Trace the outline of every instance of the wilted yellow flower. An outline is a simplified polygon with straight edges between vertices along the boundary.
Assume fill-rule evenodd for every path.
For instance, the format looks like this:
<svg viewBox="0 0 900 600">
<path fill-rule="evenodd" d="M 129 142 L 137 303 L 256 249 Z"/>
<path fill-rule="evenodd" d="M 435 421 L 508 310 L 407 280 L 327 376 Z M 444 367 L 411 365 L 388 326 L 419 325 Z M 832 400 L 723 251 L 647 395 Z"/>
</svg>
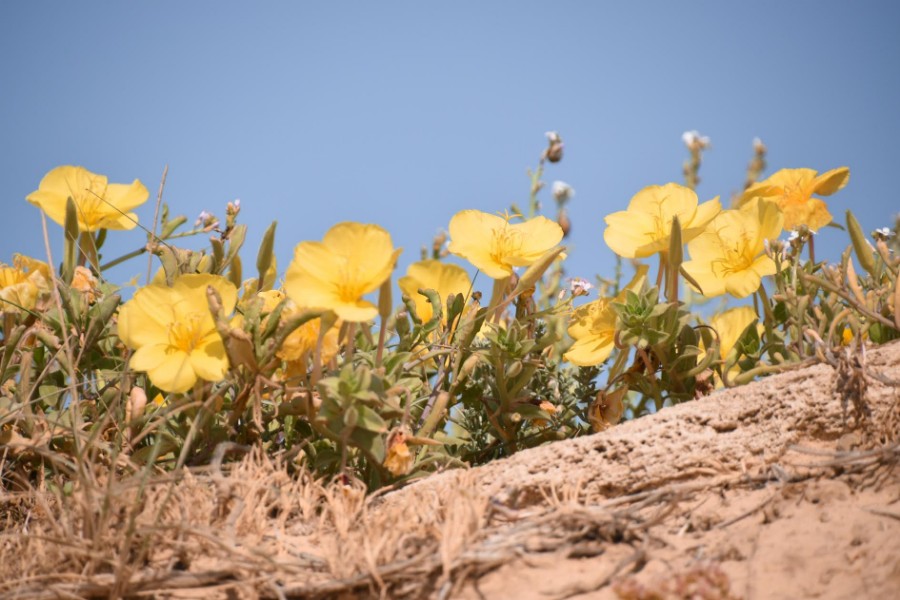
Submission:
<svg viewBox="0 0 900 600">
<path fill-rule="evenodd" d="M 42 292 L 48 291 L 51 278 L 49 268 L 47 264 L 29 257 L 16 254 L 13 258 L 12 266 L 0 264 L 0 312 L 15 312 L 22 309 L 31 310 L 35 308 L 38 298 Z"/>
<path fill-rule="evenodd" d="M 61 225 L 65 223 L 67 198 L 71 197 L 75 203 L 79 228 L 82 232 L 91 232 L 100 229 L 131 230 L 137 225 L 137 215 L 131 211 L 146 201 L 149 195 L 147 188 L 137 178 L 130 184 L 109 184 L 106 176 L 95 174 L 79 166 L 60 166 L 47 173 L 41 181 L 38 189 L 27 196 L 27 200 L 42 209 L 48 217 Z"/>
<path fill-rule="evenodd" d="M 464 210 L 454 215 L 449 224 L 449 232 L 451 239 L 447 249 L 452 253 L 466 259 L 492 279 L 502 279 L 511 275 L 514 267 L 529 266 L 558 244 L 563 239 L 563 232 L 558 224 L 542 216 L 535 217 L 521 223 L 511 224 L 508 219 L 476 210 Z"/>
<path fill-rule="evenodd" d="M 224 313 L 230 313 L 236 304 L 237 292 L 235 286 L 224 277 L 206 274 L 188 274 L 177 278 L 171 288 L 164 284 L 154 283 L 138 290 L 132 299 L 125 303 L 119 311 L 118 334 L 125 344 L 135 350 L 130 363 L 135 370 L 146 372 L 154 385 L 166 392 L 183 393 L 191 388 L 197 380 L 218 381 L 224 378 L 229 366 L 224 344 L 216 329 L 215 322 L 208 305 L 207 288 L 211 286 L 221 296 Z"/>
<path fill-rule="evenodd" d="M 374 318 L 379 311 L 373 303 L 363 300 L 362 296 L 378 289 L 391 273 L 402 249 L 394 249 L 391 238 L 387 231 L 376 225 L 351 222 L 343 222 L 332 227 L 325 235 L 322 242 L 302 242 L 296 246 L 293 260 L 287 269 L 284 287 L 287 294 L 297 305 L 309 308 L 333 310 L 342 320 L 353 322 L 365 321 Z"/>
<path fill-rule="evenodd" d="M 402 476 L 408 474 L 413 466 L 414 458 L 407 443 L 407 435 L 403 429 L 397 429 L 389 437 L 387 441 L 387 452 L 383 464 L 394 476 Z"/>
<path fill-rule="evenodd" d="M 89 269 L 80 265 L 75 267 L 73 278 L 71 284 L 72 289 L 81 292 L 86 300 L 90 303 L 94 302 L 99 292 L 97 279 Z"/>
<path fill-rule="evenodd" d="M 849 169 L 845 166 L 819 175 L 815 170 L 805 168 L 780 170 L 765 180 L 751 186 L 743 193 L 738 205 L 742 206 L 755 197 L 760 197 L 774 200 L 784 213 L 784 230 L 794 230 L 805 224 L 811 231 L 817 231 L 831 222 L 832 218 L 824 201 L 812 196 L 815 194 L 828 196 L 845 187 L 849 180 Z"/>
<path fill-rule="evenodd" d="M 410 265 L 405 276 L 400 278 L 398 282 L 400 289 L 415 303 L 416 313 L 423 322 L 429 321 L 433 316 L 433 307 L 426 297 L 418 293 L 419 289 L 431 289 L 436 291 L 444 304 L 450 294 L 461 294 L 465 297 L 469 294 L 472 284 L 468 275 L 463 267 L 435 260 L 424 260 Z M 446 313 L 442 319 L 446 324 Z"/>
<path fill-rule="evenodd" d="M 607 226 L 604 232 L 604 239 L 609 247 L 620 256 L 628 258 L 639 258 L 651 256 L 659 252 L 668 252 L 673 220 L 677 215 L 682 232 L 682 241 L 688 242 L 700 234 L 706 226 L 721 210 L 718 197 L 699 205 L 696 193 L 689 188 L 673 183 L 660 186 L 648 186 L 637 193 L 631 200 L 627 210 L 608 215 L 605 219 Z"/>
<path fill-rule="evenodd" d="M 683 263 L 684 270 L 701 286 L 703 296 L 712 297 L 727 293 L 739 298 L 745 297 L 755 292 L 759 287 L 763 276 L 774 274 L 776 270 L 774 261 L 764 254 L 765 240 L 777 238 L 782 228 L 783 217 L 779 208 L 771 201 L 755 198 L 737 210 L 727 210 L 720 213 L 703 233 L 688 244 L 691 260 Z"/>
<path fill-rule="evenodd" d="M 564 359 L 578 366 L 591 366 L 600 364 L 608 358 L 614 348 L 617 316 L 612 304 L 624 302 L 628 289 L 634 291 L 642 287 L 648 269 L 647 265 L 641 265 L 631 282 L 614 297 L 601 298 L 583 305 L 574 311 L 569 324 L 568 333 L 576 341 L 565 354 Z"/>
</svg>

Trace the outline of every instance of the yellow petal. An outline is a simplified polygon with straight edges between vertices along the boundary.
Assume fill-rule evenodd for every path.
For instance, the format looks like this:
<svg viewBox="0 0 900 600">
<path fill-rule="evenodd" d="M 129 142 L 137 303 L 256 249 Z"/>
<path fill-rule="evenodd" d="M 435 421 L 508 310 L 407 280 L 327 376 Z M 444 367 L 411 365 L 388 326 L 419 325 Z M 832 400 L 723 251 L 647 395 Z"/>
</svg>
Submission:
<svg viewBox="0 0 900 600">
<path fill-rule="evenodd" d="M 804 186 L 815 180 L 817 173 L 815 170 L 806 168 L 799 168 L 797 169 L 782 169 L 778 171 L 758 185 L 763 186 L 772 186 L 782 189 L 800 187 Z"/>
<path fill-rule="evenodd" d="M 169 347 L 167 342 L 151 344 L 142 346 L 131 355 L 130 364 L 133 369 L 140 371 L 149 371 L 157 368 L 169 359 L 170 355 L 167 351 Z"/>
<path fill-rule="evenodd" d="M 558 223 L 542 216 L 538 216 L 524 222 L 510 225 L 510 228 L 523 238 L 521 246 L 507 258 L 506 262 L 515 266 L 529 266 L 540 258 L 548 251 L 556 246 L 563 239 L 563 232 Z"/>
<path fill-rule="evenodd" d="M 761 284 L 761 279 L 759 274 L 753 269 L 749 269 L 729 275 L 725 279 L 725 288 L 728 293 L 737 298 L 744 298 L 756 292 Z M 702 282 L 698 280 L 698 283 L 703 286 Z"/>
<path fill-rule="evenodd" d="M 588 338 L 588 339 L 576 341 L 570 349 L 564 355 L 564 359 L 573 364 L 579 366 L 592 366 L 600 364 L 608 358 L 614 348 L 614 343 L 612 339 L 604 340 L 597 338 Z"/>
<path fill-rule="evenodd" d="M 406 276 L 400 278 L 398 283 L 403 293 L 414 301 L 417 313 L 424 322 L 430 320 L 433 314 L 433 309 L 430 302 L 425 297 L 418 293 L 418 289 L 432 289 L 437 291 L 441 301 L 445 301 L 450 294 L 462 294 L 467 297 L 471 289 L 471 282 L 465 270 L 457 265 L 446 263 L 436 260 L 425 260 L 414 263 L 408 267 Z"/>
<path fill-rule="evenodd" d="M 759 319 L 751 306 L 743 306 L 730 309 L 722 313 L 713 316 L 710 321 L 710 325 L 719 335 L 720 355 L 725 360 L 741 335 L 752 322 Z"/>
<path fill-rule="evenodd" d="M 191 365 L 188 355 L 182 352 L 175 352 L 159 365 L 152 369 L 148 369 L 147 373 L 152 383 L 163 391 L 175 393 L 183 393 L 189 390 L 197 382 L 197 377 Z"/>
<path fill-rule="evenodd" d="M 714 297 L 724 294 L 726 290 L 725 282 L 714 274 L 712 263 L 708 260 L 691 260 L 683 263 L 683 267 L 688 274 L 697 282 L 701 289 L 697 291 L 702 293 L 706 297 Z"/>
<path fill-rule="evenodd" d="M 127 213 L 141 205 L 149 198 L 149 190 L 136 178 L 131 184 L 107 184 L 106 189 L 105 200 L 120 211 Z"/>
<path fill-rule="evenodd" d="M 208 337 L 203 345 L 190 354 L 190 363 L 191 367 L 198 377 L 207 381 L 221 381 L 227 373 L 229 365 L 224 345 L 218 334 L 213 334 Z"/>
<path fill-rule="evenodd" d="M 721 205 L 717 197 L 698 206 L 693 219 L 689 222 L 682 223 L 682 239 L 686 244 L 703 232 L 711 221 L 722 211 Z"/>
<path fill-rule="evenodd" d="M 815 184 L 814 193 L 826 196 L 830 195 L 844 188 L 849 181 L 850 172 L 848 167 L 840 167 L 819 175 L 815 179 Z"/>
<path fill-rule="evenodd" d="M 375 318 L 378 313 L 377 307 L 371 302 L 361 300 L 355 303 L 348 303 L 336 304 L 330 308 L 340 319 L 350 322 L 364 322 Z"/>
<path fill-rule="evenodd" d="M 607 227 L 604 231 L 604 241 L 615 253 L 622 257 L 628 258 L 647 257 L 657 252 L 668 248 L 667 238 L 660 239 L 657 233 L 657 223 L 651 216 L 640 212 L 619 211 L 604 217 Z"/>
</svg>

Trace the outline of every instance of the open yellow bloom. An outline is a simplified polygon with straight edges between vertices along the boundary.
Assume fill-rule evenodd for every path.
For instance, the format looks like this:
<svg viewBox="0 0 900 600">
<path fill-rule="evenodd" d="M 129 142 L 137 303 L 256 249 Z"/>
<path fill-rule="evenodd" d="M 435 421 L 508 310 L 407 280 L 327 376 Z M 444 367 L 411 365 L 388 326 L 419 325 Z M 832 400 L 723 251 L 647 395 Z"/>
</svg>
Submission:
<svg viewBox="0 0 900 600">
<path fill-rule="evenodd" d="M 604 239 L 609 247 L 620 256 L 628 258 L 639 258 L 648 257 L 659 252 L 668 252 L 673 220 L 677 215 L 680 223 L 683 242 L 688 242 L 700 234 L 706 226 L 722 209 L 718 197 L 699 205 L 696 193 L 689 188 L 673 183 L 660 186 L 648 186 L 637 193 L 631 200 L 627 209 L 608 215 L 605 219 L 607 226 L 604 232 Z"/>
<path fill-rule="evenodd" d="M 635 291 L 642 287 L 648 270 L 647 265 L 640 265 L 632 280 L 617 296 L 610 298 L 602 298 L 583 305 L 575 310 L 571 318 L 567 333 L 576 341 L 564 355 L 564 359 L 578 366 L 591 366 L 600 364 L 608 358 L 614 348 L 617 318 L 613 303 L 622 303 L 628 290 Z"/>
<path fill-rule="evenodd" d="M 233 311 L 237 298 L 237 291 L 234 285 L 223 277 L 209 274 L 188 274 L 177 278 L 171 287 L 156 282 L 137 291 L 132 299 L 125 303 L 119 311 L 118 334 L 122 341 L 135 351 L 130 362 L 133 369 L 146 372 L 154 385 L 166 392 L 182 393 L 190 389 L 197 380 L 218 381 L 224 378 L 229 366 L 224 344 L 217 330 L 207 301 L 207 288 L 211 286 L 220 294 L 225 314 Z"/>
<path fill-rule="evenodd" d="M 520 223 L 512 224 L 505 218 L 475 210 L 463 210 L 454 215 L 449 224 L 450 242 L 447 249 L 452 253 L 466 259 L 492 279 L 502 279 L 512 275 L 513 267 L 530 266 L 560 242 L 563 237 L 563 231 L 557 223 L 542 216 L 535 217 Z"/>
<path fill-rule="evenodd" d="M 0 264 L 0 312 L 17 312 L 21 310 L 31 310 L 35 308 L 39 296 L 50 289 L 49 283 L 51 279 L 49 268 L 47 264 L 32 258 L 18 254 L 13 256 L 13 262 L 11 266 Z"/>
<path fill-rule="evenodd" d="M 47 173 L 41 181 L 38 189 L 27 196 L 27 200 L 42 209 L 48 217 L 63 226 L 65 222 L 67 198 L 71 197 L 75 203 L 79 228 L 83 232 L 91 232 L 100 229 L 131 230 L 137 225 L 137 215 L 131 211 L 146 201 L 149 195 L 147 188 L 136 178 L 131 184 L 109 184 L 106 176 L 95 174 L 79 166 L 60 166 Z"/>
<path fill-rule="evenodd" d="M 712 297 L 727 293 L 739 298 L 747 297 L 759 288 L 763 276 L 774 274 L 776 270 L 774 261 L 764 254 L 765 241 L 777 238 L 782 229 L 783 215 L 774 202 L 755 198 L 737 210 L 727 210 L 720 213 L 703 233 L 687 244 L 691 260 L 683 263 L 683 268 L 700 285 L 703 296 Z"/>
<path fill-rule="evenodd" d="M 417 315 L 424 322 L 430 321 L 433 316 L 433 307 L 426 297 L 418 293 L 419 289 L 432 289 L 436 291 L 444 304 L 450 294 L 462 294 L 465 298 L 469 293 L 472 286 L 471 280 L 465 270 L 459 266 L 435 260 L 425 260 L 414 263 L 408 267 L 406 276 L 400 278 L 398 282 L 402 292 L 414 301 Z M 443 320 L 446 324 L 446 313 Z"/>
<path fill-rule="evenodd" d="M 815 170 L 805 168 L 780 170 L 765 180 L 749 187 L 742 195 L 738 205 L 742 206 L 755 197 L 767 198 L 776 202 L 784 214 L 784 230 L 794 230 L 805 224 L 813 232 L 831 223 L 832 217 L 824 201 L 812 195 L 817 194 L 825 196 L 830 195 L 845 187 L 849 180 L 849 169 L 845 166 L 819 175 Z"/>
<path fill-rule="evenodd" d="M 352 222 L 343 222 L 332 227 L 325 235 L 322 242 L 305 241 L 296 246 L 293 259 L 287 270 L 284 288 L 288 296 L 299 306 L 315 309 L 333 310 L 343 321 L 360 322 L 374 318 L 379 311 L 373 303 L 363 300 L 363 296 L 379 288 L 390 275 L 402 249 L 394 249 L 389 233 L 377 225 Z"/>
</svg>

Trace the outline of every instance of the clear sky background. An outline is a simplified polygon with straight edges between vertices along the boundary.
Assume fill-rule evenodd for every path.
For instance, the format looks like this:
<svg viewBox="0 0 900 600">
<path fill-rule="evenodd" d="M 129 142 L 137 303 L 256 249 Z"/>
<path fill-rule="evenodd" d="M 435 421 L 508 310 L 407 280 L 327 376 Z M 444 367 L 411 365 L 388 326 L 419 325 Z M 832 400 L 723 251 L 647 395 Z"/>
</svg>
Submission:
<svg viewBox="0 0 900 600">
<path fill-rule="evenodd" d="M 624 207 L 642 186 L 682 180 L 682 131 L 696 129 L 713 140 L 701 170 L 700 201 L 719 195 L 726 201 L 743 183 L 755 135 L 769 146 L 769 174 L 782 167 L 851 168 L 850 185 L 827 201 L 838 221 L 852 207 L 867 231 L 890 224 L 900 208 L 897 185 L 900 114 L 900 2 L 732 2 L 226 2 L 29 2 L 0 3 L 0 176 L 4 222 L 0 239 L 0 261 L 8 262 L 15 251 L 43 258 L 39 211 L 24 200 L 48 170 L 60 164 L 82 165 L 119 183 L 140 178 L 151 191 L 151 200 L 137 211 L 143 223 L 150 223 L 162 169 L 170 165 L 164 200 L 192 221 L 203 208 L 223 216 L 226 201 L 241 198 L 243 220 L 251 229 L 244 257 L 245 277 L 252 276 L 259 239 L 270 221 L 279 220 L 276 249 L 282 274 L 298 241 L 320 238 L 330 226 L 344 219 L 379 223 L 405 248 L 398 276 L 455 212 L 468 207 L 501 212 L 513 201 L 526 205 L 529 184 L 526 174 L 545 146 L 544 131 L 559 130 L 567 146 L 564 161 L 547 169 L 544 205 L 552 208 L 548 185 L 557 178 L 572 184 L 577 194 L 569 206 L 573 225 L 567 269 L 570 275 L 612 274 L 613 254 L 602 241 L 603 216 Z M 145 243 L 139 232 L 110 232 L 106 259 Z M 816 242 L 818 253 L 837 259 L 847 234 L 827 229 Z M 146 271 L 145 258 L 115 271 L 119 283 Z M 61 228 L 50 223 L 58 258 Z"/>
</svg>

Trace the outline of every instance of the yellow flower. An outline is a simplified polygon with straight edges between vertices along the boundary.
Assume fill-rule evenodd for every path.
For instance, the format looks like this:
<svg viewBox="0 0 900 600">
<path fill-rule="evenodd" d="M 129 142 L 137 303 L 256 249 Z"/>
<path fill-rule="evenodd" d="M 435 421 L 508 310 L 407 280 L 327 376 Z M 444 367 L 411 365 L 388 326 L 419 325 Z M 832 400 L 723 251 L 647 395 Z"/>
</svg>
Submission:
<svg viewBox="0 0 900 600">
<path fill-rule="evenodd" d="M 774 274 L 776 270 L 774 261 L 764 254 L 765 240 L 777 238 L 781 231 L 783 219 L 781 212 L 774 202 L 754 198 L 740 209 L 723 211 L 712 221 L 706 231 L 687 245 L 691 259 L 683 264 L 685 270 L 699 285 L 704 296 L 711 297 L 727 293 L 739 298 L 745 297 L 755 292 L 759 287 L 763 276 Z"/>
<path fill-rule="evenodd" d="M 793 230 L 805 225 L 814 232 L 830 223 L 832 219 L 824 201 L 818 198 L 813 198 L 813 194 L 828 196 L 845 187 L 849 180 L 849 170 L 846 166 L 818 175 L 815 170 L 803 168 L 799 169 L 782 169 L 763 181 L 753 185 L 743 193 L 738 205 L 742 206 L 756 196 L 774 200 L 784 213 L 784 230 Z"/>
<path fill-rule="evenodd" d="M 407 270 L 407 274 L 399 279 L 398 284 L 403 293 L 414 301 L 417 315 L 424 322 L 428 322 L 433 317 L 433 307 L 426 297 L 418 293 L 419 289 L 434 289 L 444 304 L 450 294 L 462 294 L 465 298 L 470 292 L 472 284 L 467 272 L 459 266 L 435 260 L 425 260 L 411 264 Z M 442 320 L 446 324 L 446 313 Z"/>
<path fill-rule="evenodd" d="M 683 241 L 688 242 L 700 234 L 706 226 L 721 210 L 718 197 L 699 205 L 696 193 L 689 188 L 673 183 L 660 186 L 649 186 L 638 192 L 631 200 L 627 210 L 608 215 L 605 219 L 607 226 L 604 232 L 604 239 L 609 247 L 620 256 L 628 258 L 648 257 L 659 252 L 668 252 L 673 219 L 676 215 L 679 219 Z"/>
<path fill-rule="evenodd" d="M 313 309 L 325 309 L 334 311 L 342 320 L 353 322 L 365 321 L 374 318 L 379 311 L 373 303 L 363 300 L 362 296 L 376 290 L 389 276 L 402 249 L 394 249 L 389 233 L 377 225 L 345 222 L 334 226 L 325 235 L 322 242 L 302 242 L 296 246 L 293 260 L 287 269 L 284 287 L 287 294 L 297 305 Z"/>
<path fill-rule="evenodd" d="M 0 312 L 15 312 L 34 309 L 40 294 L 49 290 L 49 283 L 51 279 L 49 268 L 47 264 L 29 257 L 18 254 L 14 256 L 12 266 L 0 264 Z"/>
<path fill-rule="evenodd" d="M 317 318 L 308 321 L 293 331 L 286 339 L 276 354 L 281 359 L 291 363 L 306 364 L 309 357 L 315 351 L 321 328 L 321 319 Z M 326 363 L 336 356 L 339 350 L 338 339 L 340 324 L 338 321 L 324 336 L 322 350 L 322 362 Z M 283 322 L 304 311 L 294 306 L 286 308 L 282 316 Z"/>
<path fill-rule="evenodd" d="M 558 244 L 563 239 L 563 231 L 557 223 L 541 216 L 520 223 L 510 224 L 509 219 L 475 210 L 463 210 L 452 217 L 449 226 L 450 242 L 447 249 L 452 253 L 466 259 L 492 279 L 502 279 L 511 275 L 514 267 L 529 266 Z"/>
<path fill-rule="evenodd" d="M 602 298 L 583 305 L 575 310 L 570 320 L 568 333 L 576 341 L 565 354 L 564 359 L 578 366 L 591 366 L 600 364 L 608 358 L 614 348 L 617 318 L 613 303 L 622 303 L 628 290 L 634 291 L 642 287 L 648 269 L 647 265 L 640 265 L 632 281 L 615 297 Z"/>
<path fill-rule="evenodd" d="M 106 176 L 95 174 L 79 166 L 60 166 L 47 173 L 41 181 L 38 189 L 27 196 L 27 200 L 42 209 L 48 217 L 61 225 L 65 223 L 67 198 L 71 197 L 75 203 L 79 228 L 83 232 L 91 232 L 100 229 L 131 230 L 137 225 L 137 215 L 131 211 L 146 201 L 149 195 L 147 188 L 137 178 L 130 184 L 109 184 Z"/>
<path fill-rule="evenodd" d="M 231 313 L 236 303 L 237 291 L 234 285 L 221 276 L 202 274 L 188 274 L 177 278 L 171 287 L 156 282 L 141 289 L 119 310 L 118 333 L 124 344 L 135 350 L 130 363 L 135 370 L 146 372 L 154 385 L 166 392 L 182 393 L 190 389 L 197 380 L 220 381 L 225 377 L 229 364 L 223 342 L 217 331 L 207 300 L 207 288 L 211 286 L 220 294 L 225 314 Z"/>
<path fill-rule="evenodd" d="M 710 319 L 710 326 L 718 333 L 720 356 L 724 362 L 726 360 L 742 334 L 753 321 L 758 320 L 758 316 L 751 306 L 743 306 L 730 309 L 715 315 Z"/>
</svg>

